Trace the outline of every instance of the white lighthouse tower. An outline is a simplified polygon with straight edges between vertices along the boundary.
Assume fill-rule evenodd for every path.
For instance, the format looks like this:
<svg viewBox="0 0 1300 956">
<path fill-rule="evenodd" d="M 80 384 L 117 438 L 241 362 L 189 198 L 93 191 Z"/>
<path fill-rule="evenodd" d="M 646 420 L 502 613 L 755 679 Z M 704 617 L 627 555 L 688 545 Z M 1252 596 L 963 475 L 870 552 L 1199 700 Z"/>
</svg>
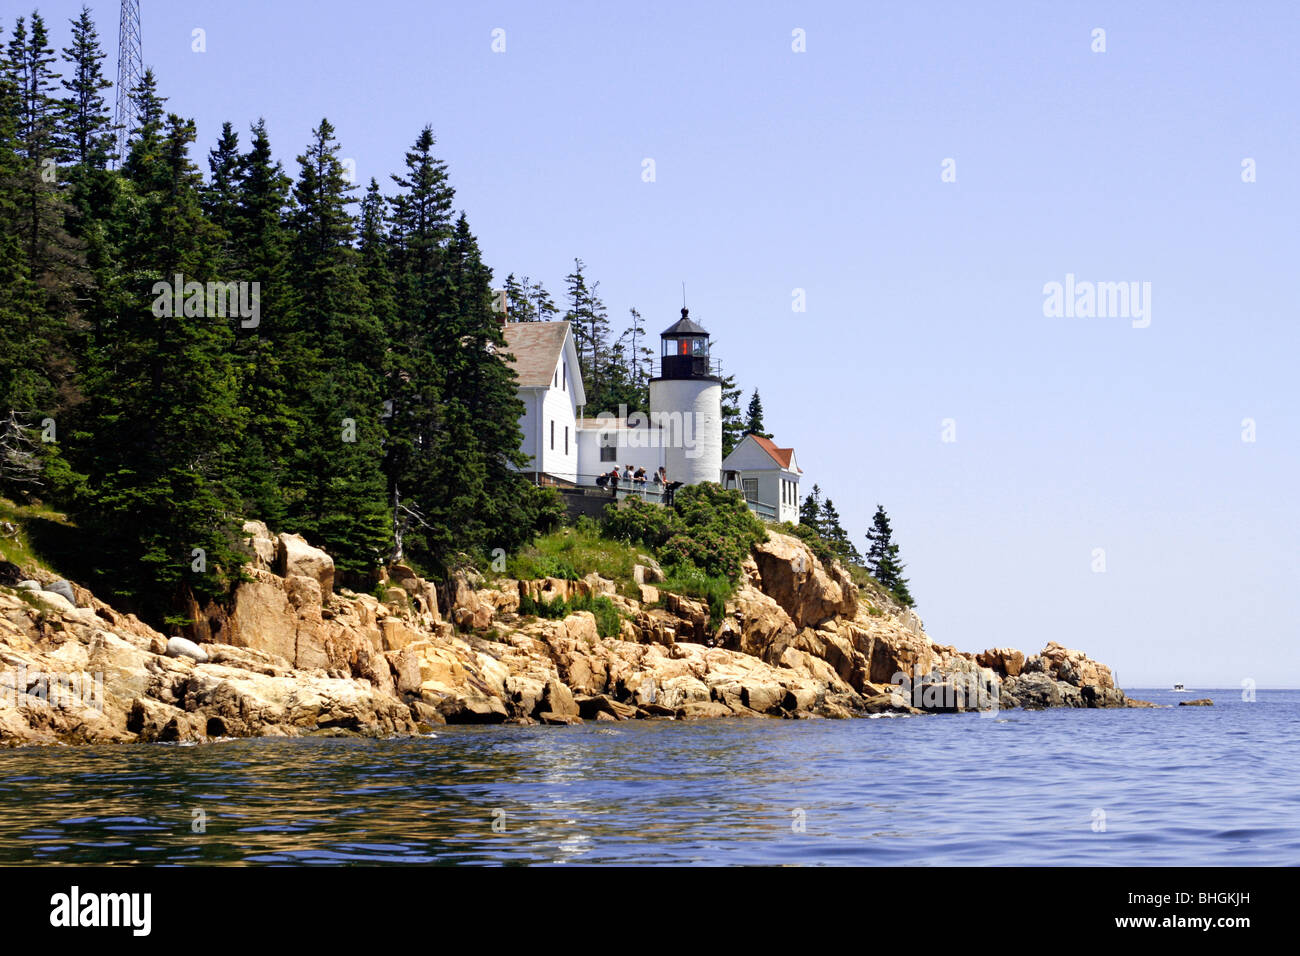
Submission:
<svg viewBox="0 0 1300 956">
<path fill-rule="evenodd" d="M 659 425 L 665 467 L 670 481 L 694 484 L 707 481 L 718 482 L 721 478 L 722 449 L 721 380 L 714 372 L 709 353 L 709 333 L 689 318 L 687 309 L 682 307 L 680 319 L 661 334 L 660 374 L 650 380 L 651 421 Z"/>
</svg>

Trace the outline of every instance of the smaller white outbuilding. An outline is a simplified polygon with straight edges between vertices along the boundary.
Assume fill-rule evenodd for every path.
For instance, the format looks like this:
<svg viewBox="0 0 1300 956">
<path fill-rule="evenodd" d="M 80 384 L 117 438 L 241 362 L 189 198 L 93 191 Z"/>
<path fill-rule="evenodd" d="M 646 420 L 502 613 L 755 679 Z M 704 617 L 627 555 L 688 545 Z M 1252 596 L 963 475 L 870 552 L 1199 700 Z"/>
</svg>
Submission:
<svg viewBox="0 0 1300 956">
<path fill-rule="evenodd" d="M 793 448 L 779 448 L 769 439 L 748 433 L 722 462 L 722 487 L 740 490 L 756 513 L 771 520 L 797 524 L 799 519 L 799 483 L 802 472 L 798 465 Z"/>
</svg>

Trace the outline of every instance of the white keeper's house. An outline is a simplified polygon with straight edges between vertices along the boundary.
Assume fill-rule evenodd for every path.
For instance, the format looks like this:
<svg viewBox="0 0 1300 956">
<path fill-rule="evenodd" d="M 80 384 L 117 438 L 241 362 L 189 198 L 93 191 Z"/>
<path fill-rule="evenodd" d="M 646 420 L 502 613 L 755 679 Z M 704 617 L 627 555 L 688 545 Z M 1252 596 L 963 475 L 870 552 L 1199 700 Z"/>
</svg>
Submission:
<svg viewBox="0 0 1300 956">
<path fill-rule="evenodd" d="M 503 329 L 510 363 L 516 373 L 519 399 L 524 403 L 521 450 L 530 460 L 524 469 L 536 483 L 556 486 L 571 505 L 593 514 L 612 499 L 633 495 L 663 502 L 672 487 L 711 481 L 742 491 L 754 512 L 769 521 L 798 521 L 800 471 L 791 448 L 779 448 L 768 439 L 749 434 L 722 460 L 722 387 L 718 365 L 710 357 L 710 335 L 682 309 L 681 318 L 661 334 L 660 356 L 649 384 L 650 410 L 621 416 L 607 413 L 583 418 L 586 399 L 570 322 L 504 322 Z M 628 481 L 625 476 L 629 466 L 633 475 L 643 468 L 646 481 Z M 614 469 L 620 473 L 617 486 L 609 479 Z M 661 473 L 668 484 L 654 480 Z"/>
</svg>

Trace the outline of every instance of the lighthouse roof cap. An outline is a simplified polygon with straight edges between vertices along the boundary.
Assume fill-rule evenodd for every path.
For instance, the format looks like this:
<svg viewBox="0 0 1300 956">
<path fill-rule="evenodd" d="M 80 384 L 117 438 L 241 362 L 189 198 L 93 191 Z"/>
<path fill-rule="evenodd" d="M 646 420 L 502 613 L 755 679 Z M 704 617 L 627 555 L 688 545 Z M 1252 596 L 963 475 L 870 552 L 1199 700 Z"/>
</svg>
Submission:
<svg viewBox="0 0 1300 956">
<path fill-rule="evenodd" d="M 682 336 L 707 336 L 710 334 L 701 326 L 689 318 L 688 309 L 682 308 L 680 319 L 661 333 L 661 337 Z"/>
</svg>

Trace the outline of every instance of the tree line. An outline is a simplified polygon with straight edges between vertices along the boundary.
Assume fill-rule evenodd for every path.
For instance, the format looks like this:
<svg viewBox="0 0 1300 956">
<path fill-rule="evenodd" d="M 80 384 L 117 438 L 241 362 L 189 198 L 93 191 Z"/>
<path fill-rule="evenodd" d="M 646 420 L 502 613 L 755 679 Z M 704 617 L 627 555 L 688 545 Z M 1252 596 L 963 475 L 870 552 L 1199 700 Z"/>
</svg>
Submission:
<svg viewBox="0 0 1300 956">
<path fill-rule="evenodd" d="M 838 511 L 829 495 L 823 498 L 819 485 L 814 484 L 810 493 L 804 497 L 800 505 L 799 527 L 817 535 L 832 556 L 845 563 L 863 567 L 904 606 L 913 607 L 915 603 L 903 574 L 905 567 L 900 557 L 900 547 L 893 540 L 892 526 L 884 508 L 878 504 L 873 517 L 872 524 L 866 533 L 867 552 L 864 557 L 854 545 L 851 537 L 842 526 Z"/>
<path fill-rule="evenodd" d="M 335 128 L 322 118 L 290 170 L 275 158 L 263 120 L 242 134 L 226 122 L 202 174 L 194 158 L 195 125 L 169 108 L 150 70 L 130 93 L 139 121 L 117 163 L 102 46 L 89 11 L 83 8 L 58 56 L 40 13 L 18 18 L 0 39 L 0 493 L 64 508 L 84 535 L 98 585 L 155 620 L 172 617 L 190 601 L 221 596 L 239 564 L 240 522 L 254 517 L 329 549 L 343 574 L 366 575 L 384 561 L 405 560 L 436 575 L 465 555 L 515 547 L 558 518 L 558 502 L 520 477 L 520 404 L 492 303 L 492 278 L 427 126 L 419 131 L 392 181 L 355 188 L 342 161 Z"/>
</svg>

